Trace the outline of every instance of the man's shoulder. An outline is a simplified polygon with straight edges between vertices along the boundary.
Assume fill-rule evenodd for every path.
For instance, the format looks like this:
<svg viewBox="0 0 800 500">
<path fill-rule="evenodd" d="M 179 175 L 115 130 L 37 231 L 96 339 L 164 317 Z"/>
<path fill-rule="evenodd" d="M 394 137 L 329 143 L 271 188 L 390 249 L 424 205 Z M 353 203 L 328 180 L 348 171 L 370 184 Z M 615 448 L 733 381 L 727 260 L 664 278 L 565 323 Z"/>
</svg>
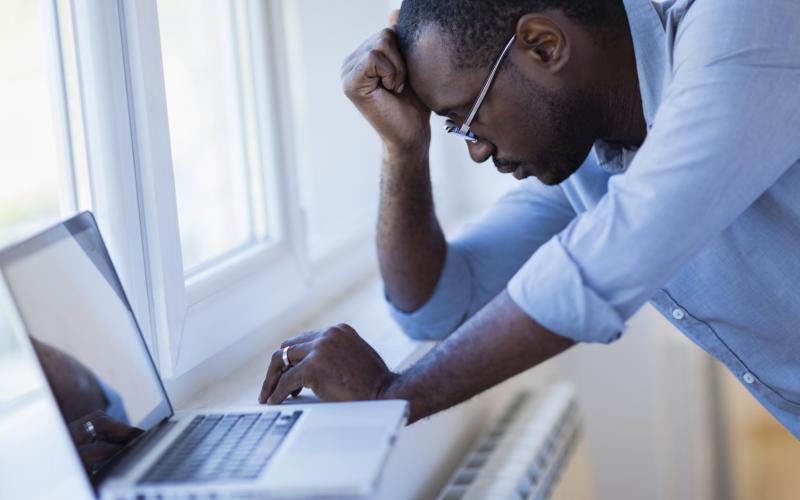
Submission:
<svg viewBox="0 0 800 500">
<path fill-rule="evenodd" d="M 698 69 L 719 66 L 731 67 L 738 66 L 794 66 L 797 62 L 797 42 L 800 37 L 796 26 L 800 20 L 800 2 L 793 0 L 676 0 L 667 12 L 667 30 L 673 32 L 673 72 L 682 67 L 686 69 Z"/>
</svg>

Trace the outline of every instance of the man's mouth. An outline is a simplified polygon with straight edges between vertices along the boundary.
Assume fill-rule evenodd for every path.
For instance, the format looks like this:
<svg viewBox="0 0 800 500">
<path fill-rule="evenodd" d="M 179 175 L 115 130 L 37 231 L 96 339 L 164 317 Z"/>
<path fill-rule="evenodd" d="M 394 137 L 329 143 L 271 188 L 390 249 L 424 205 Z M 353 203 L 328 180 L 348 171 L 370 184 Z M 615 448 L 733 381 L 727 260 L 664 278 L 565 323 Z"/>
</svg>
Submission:
<svg viewBox="0 0 800 500">
<path fill-rule="evenodd" d="M 521 180 L 526 178 L 530 176 L 530 173 L 525 170 L 523 166 L 517 165 L 499 164 L 495 163 L 495 166 L 498 171 L 503 174 L 512 174 L 516 179 Z"/>
<path fill-rule="evenodd" d="M 514 173 L 517 169 L 518 171 L 518 167 L 513 166 L 499 165 L 495 164 L 496 168 L 500 173 L 507 174 Z"/>
<path fill-rule="evenodd" d="M 517 160 L 500 159 L 493 156 L 493 162 L 498 172 L 505 174 L 512 174 L 516 179 L 521 180 L 531 176 L 531 173 L 524 168 L 524 162 Z"/>
</svg>

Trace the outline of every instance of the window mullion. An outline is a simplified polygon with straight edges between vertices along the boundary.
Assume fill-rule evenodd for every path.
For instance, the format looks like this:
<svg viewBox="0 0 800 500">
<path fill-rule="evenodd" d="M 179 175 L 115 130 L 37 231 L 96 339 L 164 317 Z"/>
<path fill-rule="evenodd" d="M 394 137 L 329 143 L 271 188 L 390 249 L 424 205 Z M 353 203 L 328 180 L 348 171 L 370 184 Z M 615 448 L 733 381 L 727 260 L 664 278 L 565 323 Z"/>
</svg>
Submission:
<svg viewBox="0 0 800 500">
<path fill-rule="evenodd" d="M 78 68 L 81 91 L 87 154 L 93 199 L 93 208 L 126 292 L 151 350 L 158 352 L 151 325 L 149 291 L 143 244 L 143 235 L 139 213 L 138 193 L 133 142 L 132 117 L 129 113 L 121 15 L 118 2 L 103 0 L 83 0 L 72 4 Z"/>
<path fill-rule="evenodd" d="M 46 0 L 41 3 L 43 10 L 43 31 L 45 35 L 45 46 L 47 54 L 51 97 L 55 138 L 58 149 L 59 165 L 59 203 L 62 216 L 75 212 L 79 209 L 77 181 L 75 175 L 75 163 L 73 157 L 71 132 L 69 124 L 69 112 L 68 108 L 62 45 L 64 41 L 62 37 L 56 0 Z"/>
<path fill-rule="evenodd" d="M 296 129 L 294 118 L 296 110 L 292 106 L 292 89 L 289 77 L 291 55 L 285 26 L 286 6 L 284 2 L 270 2 L 262 6 L 262 18 L 267 27 L 269 47 L 265 47 L 272 63 L 268 78 L 272 106 L 275 111 L 272 117 L 261 116 L 262 123 L 268 123 L 272 131 L 276 162 L 273 170 L 275 178 L 274 186 L 279 190 L 273 194 L 282 208 L 279 223 L 282 230 L 282 235 L 303 275 L 304 281 L 310 284 L 311 276 L 311 266 L 308 242 L 308 222 L 307 211 L 304 206 L 302 188 L 299 173 L 299 158 L 301 152 L 296 149 L 296 139 L 294 133 Z"/>
<path fill-rule="evenodd" d="M 131 114 L 134 141 L 132 145 L 136 160 L 133 167 L 137 174 L 139 186 L 138 201 L 143 239 L 143 256 L 147 264 L 152 331 L 159 348 L 159 365 L 163 377 L 171 377 L 180 351 L 188 305 L 185 284 L 170 140 L 159 31 L 157 8 L 154 0 L 137 0 L 137 2 L 121 2 L 125 31 L 125 52 L 127 64 Z"/>
</svg>

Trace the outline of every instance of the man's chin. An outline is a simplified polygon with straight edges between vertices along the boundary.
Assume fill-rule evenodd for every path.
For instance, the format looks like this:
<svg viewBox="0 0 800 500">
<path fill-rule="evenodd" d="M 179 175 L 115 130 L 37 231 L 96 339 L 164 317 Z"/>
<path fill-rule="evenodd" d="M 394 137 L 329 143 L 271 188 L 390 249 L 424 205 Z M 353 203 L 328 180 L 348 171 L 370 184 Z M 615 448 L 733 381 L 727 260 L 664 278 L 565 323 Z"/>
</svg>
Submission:
<svg viewBox="0 0 800 500">
<path fill-rule="evenodd" d="M 513 177 L 518 180 L 523 180 L 533 175 L 524 168 L 522 167 L 518 167 L 517 169 L 512 172 Z"/>
<path fill-rule="evenodd" d="M 523 180 L 529 177 L 535 177 L 543 184 L 549 186 L 553 186 L 561 184 L 571 176 L 574 171 L 567 171 L 556 169 L 549 169 L 543 170 L 521 167 L 519 167 L 514 173 L 514 177 L 519 180 Z"/>
<path fill-rule="evenodd" d="M 550 170 L 537 177 L 543 185 L 553 186 L 561 184 L 565 181 L 571 176 L 573 172 L 565 172 L 557 170 Z"/>
<path fill-rule="evenodd" d="M 540 180 L 543 184 L 552 186 L 560 184 L 570 177 L 573 172 L 567 172 L 557 169 L 551 169 L 545 170 L 537 168 L 533 163 L 527 163 L 514 166 L 506 164 L 499 164 L 495 163 L 498 172 L 505 174 L 512 174 L 514 178 L 520 181 L 530 177 L 535 177 Z"/>
</svg>

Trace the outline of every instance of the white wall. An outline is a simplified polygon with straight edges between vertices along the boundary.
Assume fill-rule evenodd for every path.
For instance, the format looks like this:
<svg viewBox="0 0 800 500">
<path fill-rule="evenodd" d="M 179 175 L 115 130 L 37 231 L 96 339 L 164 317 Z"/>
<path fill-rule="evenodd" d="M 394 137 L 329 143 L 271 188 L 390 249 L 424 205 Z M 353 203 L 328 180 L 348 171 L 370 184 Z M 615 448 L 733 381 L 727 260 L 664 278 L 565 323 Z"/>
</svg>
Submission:
<svg viewBox="0 0 800 500">
<path fill-rule="evenodd" d="M 348 0 L 333 2 L 326 0 L 283 1 L 288 39 L 294 41 L 288 46 L 294 127 L 293 133 L 302 192 L 313 253 L 319 255 L 342 239 L 371 227 L 374 222 L 377 205 L 381 150 L 377 135 L 341 92 L 340 67 L 343 60 L 365 40 L 388 25 L 389 13 L 401 3 L 396 0 Z M 501 177 L 490 163 L 478 166 L 469 160 L 464 141 L 444 135 L 442 118 L 433 117 L 432 173 L 439 211 L 445 218 L 459 219 L 469 212 L 486 206 L 514 183 L 510 176 Z"/>
<path fill-rule="evenodd" d="M 599 500 L 678 499 L 686 500 L 714 498 L 713 434 L 709 431 L 711 423 L 708 370 L 709 357 L 687 339 L 652 307 L 646 306 L 629 321 L 629 329 L 619 342 L 611 345 L 582 345 L 574 348 L 555 360 L 553 370 L 556 375 L 576 382 L 586 430 L 595 496 Z"/>
</svg>

